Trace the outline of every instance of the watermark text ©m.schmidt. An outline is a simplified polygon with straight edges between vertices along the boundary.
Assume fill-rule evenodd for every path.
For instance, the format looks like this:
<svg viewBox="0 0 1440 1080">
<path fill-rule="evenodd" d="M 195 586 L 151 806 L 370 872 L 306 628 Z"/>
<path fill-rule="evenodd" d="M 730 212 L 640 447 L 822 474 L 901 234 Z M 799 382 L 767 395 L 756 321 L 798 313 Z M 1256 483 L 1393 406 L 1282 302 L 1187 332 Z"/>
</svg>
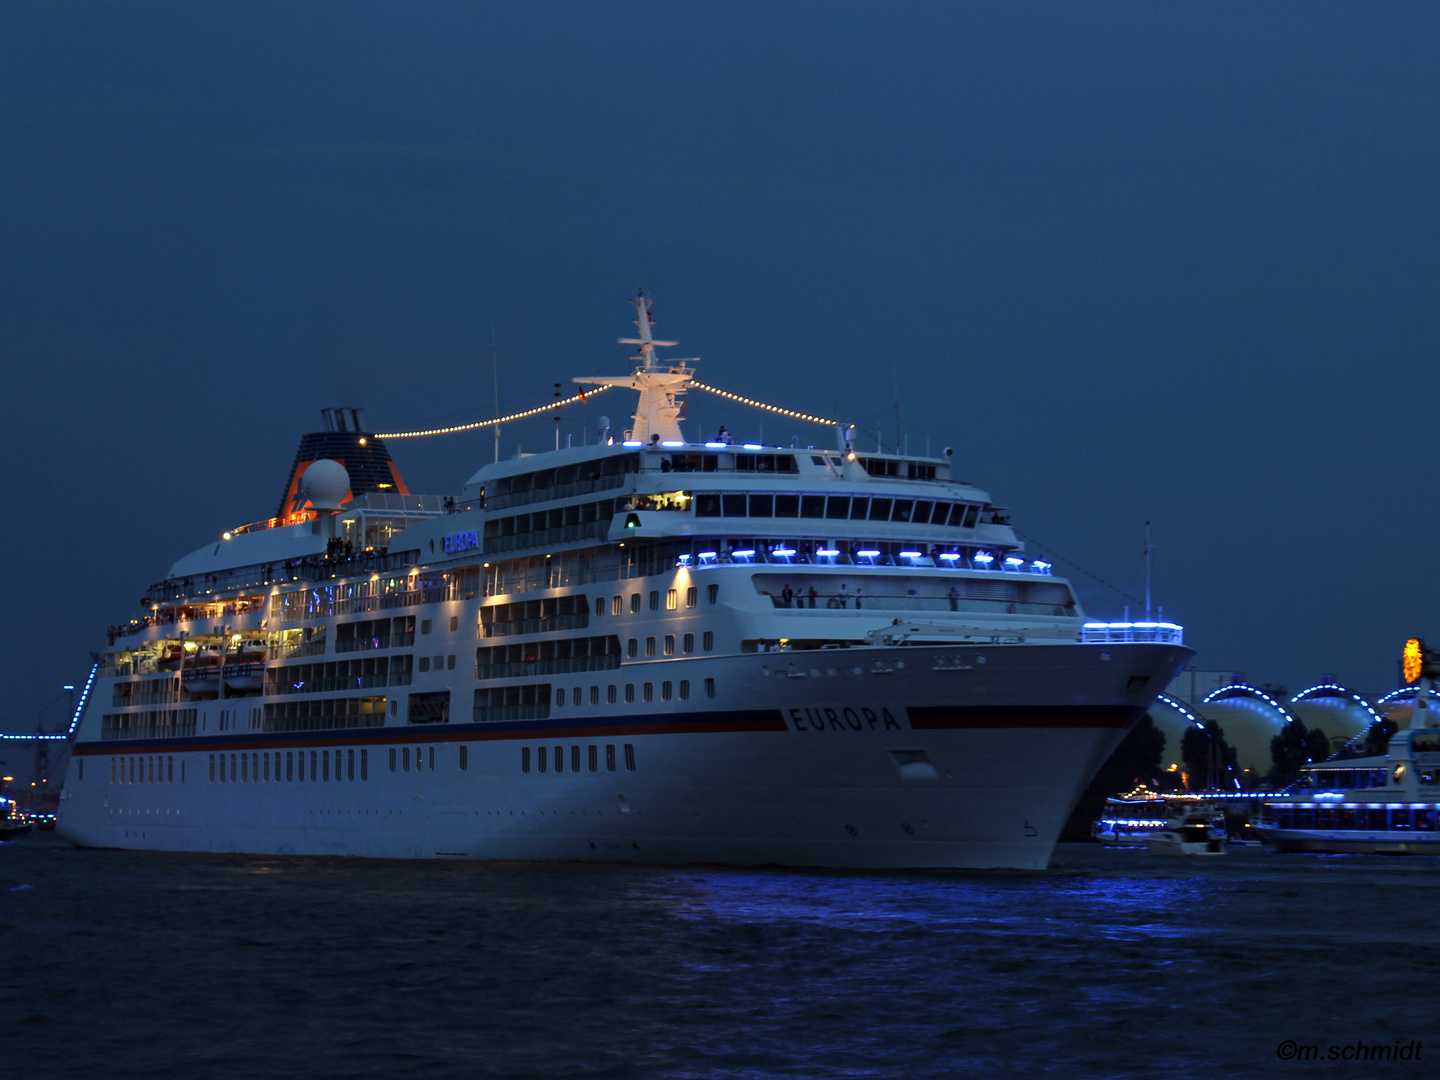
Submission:
<svg viewBox="0 0 1440 1080">
<path fill-rule="evenodd" d="M 1303 1044 L 1288 1039 L 1281 1042 L 1276 1049 L 1277 1057 L 1283 1061 L 1357 1061 L 1372 1062 L 1395 1061 L 1419 1061 L 1422 1055 L 1423 1042 L 1415 1039 L 1405 1043 L 1398 1039 L 1390 1043 L 1373 1043 L 1358 1039 L 1352 1044 Z"/>
</svg>

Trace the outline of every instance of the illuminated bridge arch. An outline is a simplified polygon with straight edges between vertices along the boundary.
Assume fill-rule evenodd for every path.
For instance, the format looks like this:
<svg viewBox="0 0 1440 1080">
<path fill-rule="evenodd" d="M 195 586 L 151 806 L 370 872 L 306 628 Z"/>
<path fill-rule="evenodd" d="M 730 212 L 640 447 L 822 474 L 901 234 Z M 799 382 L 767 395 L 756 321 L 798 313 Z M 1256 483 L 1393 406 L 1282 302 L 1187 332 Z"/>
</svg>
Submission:
<svg viewBox="0 0 1440 1080">
<path fill-rule="evenodd" d="M 1369 716 L 1373 722 L 1381 721 L 1382 717 L 1365 697 L 1349 688 L 1333 683 L 1320 683 L 1292 696 L 1289 700 L 1289 704 L 1293 705 L 1309 700 L 1332 699 L 1342 699 L 1350 701 L 1361 707 Z"/>
</svg>

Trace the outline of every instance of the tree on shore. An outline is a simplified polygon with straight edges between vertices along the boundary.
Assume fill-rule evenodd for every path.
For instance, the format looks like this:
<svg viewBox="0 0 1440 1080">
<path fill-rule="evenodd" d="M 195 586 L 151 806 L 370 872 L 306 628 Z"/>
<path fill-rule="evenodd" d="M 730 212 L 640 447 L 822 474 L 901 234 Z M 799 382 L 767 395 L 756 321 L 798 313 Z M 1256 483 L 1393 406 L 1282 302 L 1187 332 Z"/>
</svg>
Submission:
<svg viewBox="0 0 1440 1080">
<path fill-rule="evenodd" d="M 1228 743 L 1218 722 L 1211 720 L 1193 725 L 1186 730 L 1181 742 L 1181 759 L 1185 767 L 1187 789 L 1191 791 L 1209 790 L 1234 787 L 1232 781 L 1238 770 L 1236 749 Z"/>
<path fill-rule="evenodd" d="M 1267 774 L 1267 780 L 1272 787 L 1280 788 L 1294 782 L 1299 776 L 1303 765 L 1324 760 L 1330 756 L 1329 741 L 1321 728 L 1307 729 L 1303 722 L 1293 718 L 1285 724 L 1280 733 L 1271 739 L 1272 768 Z"/>
</svg>

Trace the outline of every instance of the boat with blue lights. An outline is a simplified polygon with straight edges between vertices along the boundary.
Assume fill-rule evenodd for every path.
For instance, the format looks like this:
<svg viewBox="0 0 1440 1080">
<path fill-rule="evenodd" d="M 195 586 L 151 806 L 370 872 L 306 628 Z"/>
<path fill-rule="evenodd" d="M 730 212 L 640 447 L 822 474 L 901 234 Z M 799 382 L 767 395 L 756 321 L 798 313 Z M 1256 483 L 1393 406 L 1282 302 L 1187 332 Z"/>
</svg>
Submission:
<svg viewBox="0 0 1440 1080">
<path fill-rule="evenodd" d="M 429 433 L 374 434 L 356 410 L 326 410 L 327 431 L 305 437 L 275 517 L 234 529 L 180 560 L 147 594 L 141 616 L 115 627 L 87 691 L 59 813 L 59 832 L 78 846 L 397 857 L 797 865 L 863 868 L 1044 866 L 1079 791 L 1190 656 L 1178 624 L 1088 622 L 1068 581 L 1025 551 L 1004 508 L 956 471 L 955 459 L 859 450 L 852 428 L 699 384 L 691 361 L 659 361 L 649 298 L 634 299 L 637 357 L 626 376 L 576 379 L 593 394 L 624 387 L 640 393 L 629 429 L 581 447 L 557 448 L 483 465 L 453 497 L 411 494 L 389 458 L 384 440 Z M 833 446 L 686 439 L 681 430 L 685 393 L 699 389 L 830 429 Z"/>
<path fill-rule="evenodd" d="M 1391 731 L 1393 724 L 1377 722 L 1328 760 L 1303 766 L 1298 781 L 1262 803 L 1254 825 L 1258 835 L 1278 850 L 1293 852 L 1408 854 L 1440 854 L 1440 717 L 1436 716 L 1435 681 L 1440 678 L 1440 658 L 1419 639 L 1409 639 L 1402 662 L 1407 680 L 1414 687 L 1408 728 Z"/>
</svg>

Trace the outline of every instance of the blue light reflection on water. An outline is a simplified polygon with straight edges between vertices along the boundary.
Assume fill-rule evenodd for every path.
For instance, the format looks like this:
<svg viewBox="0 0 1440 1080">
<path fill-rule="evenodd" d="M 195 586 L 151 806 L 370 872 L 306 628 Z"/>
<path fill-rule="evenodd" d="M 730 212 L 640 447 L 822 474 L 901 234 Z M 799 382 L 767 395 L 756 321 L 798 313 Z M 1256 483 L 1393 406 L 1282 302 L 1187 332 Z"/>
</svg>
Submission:
<svg viewBox="0 0 1440 1080">
<path fill-rule="evenodd" d="M 1051 873 L 872 874 L 556 865 L 499 865 L 152 855 L 31 847 L 0 858 L 0 885 L 33 884 L 33 890 L 0 894 L 0 1006 L 23 1020 L 4 1050 L 36 1074 L 309 1076 L 323 1060 L 327 1076 L 852 1077 L 991 1075 L 1145 1077 L 1250 1075 L 1273 1058 L 1275 1038 L 1328 1028 L 1351 1038 L 1390 1031 L 1426 1035 L 1438 948 L 1376 912 L 1402 892 L 1409 910 L 1426 910 L 1438 876 L 1412 862 L 1282 860 L 1252 853 L 1203 866 L 1085 847 Z M 1339 934 L 1365 947 L 1337 951 Z"/>
</svg>

